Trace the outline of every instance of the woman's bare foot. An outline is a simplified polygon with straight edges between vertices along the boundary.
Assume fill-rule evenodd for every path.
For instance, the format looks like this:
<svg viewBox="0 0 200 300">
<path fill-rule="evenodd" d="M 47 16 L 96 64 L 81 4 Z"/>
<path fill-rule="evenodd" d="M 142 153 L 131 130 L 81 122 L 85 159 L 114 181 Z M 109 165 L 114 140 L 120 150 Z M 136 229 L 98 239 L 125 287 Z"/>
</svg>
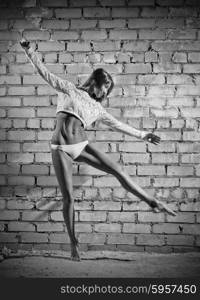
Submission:
<svg viewBox="0 0 200 300">
<path fill-rule="evenodd" d="M 154 212 L 158 212 L 162 211 L 166 212 L 171 215 L 174 216 L 176 216 L 176 213 L 172 210 L 165 204 L 158 200 L 154 199 L 153 199 L 150 204 L 151 207 L 153 208 Z"/>
<path fill-rule="evenodd" d="M 72 245 L 71 252 L 71 259 L 74 261 L 81 261 L 81 260 L 78 249 L 78 245 L 74 245 L 73 247 Z"/>
</svg>

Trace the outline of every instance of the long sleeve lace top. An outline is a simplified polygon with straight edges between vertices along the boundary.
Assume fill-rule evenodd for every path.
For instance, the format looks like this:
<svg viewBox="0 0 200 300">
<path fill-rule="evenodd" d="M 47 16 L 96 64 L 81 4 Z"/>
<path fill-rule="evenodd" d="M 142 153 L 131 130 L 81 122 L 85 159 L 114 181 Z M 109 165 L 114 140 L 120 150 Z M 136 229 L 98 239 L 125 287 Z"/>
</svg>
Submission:
<svg viewBox="0 0 200 300">
<path fill-rule="evenodd" d="M 82 123 L 85 129 L 86 128 L 96 121 L 101 121 L 107 125 L 110 126 L 116 130 L 138 138 L 143 138 L 147 132 L 136 129 L 126 124 L 121 122 L 115 118 L 105 110 L 101 104 L 89 96 L 87 92 L 77 88 L 74 84 L 57 76 L 49 71 L 41 61 L 39 58 L 37 53 L 31 48 L 25 48 L 25 52 L 28 57 L 33 65 L 37 70 L 44 80 L 52 87 L 56 90 L 58 96 L 56 113 L 61 112 L 59 111 L 66 112 L 72 114 L 81 120 Z"/>
</svg>

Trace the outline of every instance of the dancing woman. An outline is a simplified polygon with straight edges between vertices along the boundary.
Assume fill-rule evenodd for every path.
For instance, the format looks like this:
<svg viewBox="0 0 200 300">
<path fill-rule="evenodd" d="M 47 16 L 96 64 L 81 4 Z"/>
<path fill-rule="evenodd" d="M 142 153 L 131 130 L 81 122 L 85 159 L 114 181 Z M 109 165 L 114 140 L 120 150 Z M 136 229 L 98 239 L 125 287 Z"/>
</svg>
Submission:
<svg viewBox="0 0 200 300">
<path fill-rule="evenodd" d="M 104 109 L 101 103 L 110 93 L 114 86 L 112 78 L 104 69 L 96 69 L 82 87 L 77 88 L 73 83 L 62 79 L 48 71 L 38 57 L 37 53 L 30 47 L 29 41 L 23 40 L 20 43 L 29 59 L 36 68 L 41 76 L 49 85 L 55 89 L 58 95 L 58 101 L 56 113 L 57 120 L 56 127 L 51 140 L 51 147 L 52 159 L 56 175 L 61 191 L 63 198 L 63 215 L 67 228 L 71 244 L 71 258 L 74 260 L 80 260 L 78 249 L 78 241 L 75 236 L 74 225 L 74 205 L 73 192 L 72 165 L 73 161 L 80 162 L 85 162 L 90 165 L 107 173 L 114 175 L 125 189 L 135 195 L 148 204 L 155 211 L 164 211 L 173 215 L 176 215 L 172 210 L 158 200 L 148 195 L 145 191 L 132 181 L 131 177 L 123 171 L 119 165 L 114 162 L 106 155 L 88 143 L 87 137 L 85 129 L 98 119 L 116 130 L 152 143 L 156 145 L 160 142 L 160 138 L 152 133 L 138 130 L 117 120 Z"/>
</svg>

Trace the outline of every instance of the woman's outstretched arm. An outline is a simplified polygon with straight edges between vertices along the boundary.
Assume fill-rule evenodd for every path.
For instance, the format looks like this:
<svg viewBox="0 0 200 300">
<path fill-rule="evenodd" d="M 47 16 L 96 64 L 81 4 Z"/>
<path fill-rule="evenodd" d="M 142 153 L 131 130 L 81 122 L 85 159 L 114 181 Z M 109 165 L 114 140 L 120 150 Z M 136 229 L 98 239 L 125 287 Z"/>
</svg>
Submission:
<svg viewBox="0 0 200 300">
<path fill-rule="evenodd" d="M 160 138 L 152 133 L 151 132 L 139 130 L 127 124 L 121 122 L 108 113 L 107 111 L 103 109 L 103 113 L 101 119 L 102 122 L 110 126 L 118 131 L 125 133 L 129 135 L 134 136 L 141 139 L 145 140 L 154 144 L 158 144 L 160 142 Z"/>
<path fill-rule="evenodd" d="M 48 70 L 41 61 L 38 56 L 36 52 L 30 46 L 30 45 L 29 41 L 23 40 L 20 43 L 26 54 L 31 62 L 38 71 L 39 73 L 46 82 L 55 89 L 60 92 L 69 93 L 69 90 L 75 89 L 76 88 L 74 84 L 55 75 Z"/>
</svg>

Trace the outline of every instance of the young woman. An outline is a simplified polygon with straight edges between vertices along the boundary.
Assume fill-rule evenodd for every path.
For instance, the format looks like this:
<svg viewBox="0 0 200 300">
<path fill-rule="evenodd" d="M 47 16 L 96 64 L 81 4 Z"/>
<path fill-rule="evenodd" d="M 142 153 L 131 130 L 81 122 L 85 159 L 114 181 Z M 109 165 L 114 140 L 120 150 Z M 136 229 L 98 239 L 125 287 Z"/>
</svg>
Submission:
<svg viewBox="0 0 200 300">
<path fill-rule="evenodd" d="M 52 159 L 56 174 L 63 198 L 63 214 L 70 239 L 71 245 L 71 256 L 73 260 L 80 260 L 78 249 L 78 241 L 75 236 L 74 225 L 74 204 L 73 193 L 72 166 L 73 160 L 79 162 L 84 162 L 98 169 L 102 170 L 115 176 L 124 188 L 144 201 L 149 204 L 154 211 L 164 211 L 175 216 L 175 213 L 164 204 L 148 195 L 145 191 L 132 181 L 130 176 L 123 171 L 120 166 L 111 160 L 103 153 L 88 143 L 87 137 L 85 129 L 98 119 L 117 130 L 155 144 L 160 143 L 160 138 L 152 133 L 138 130 L 117 120 L 102 107 L 101 103 L 109 94 L 113 88 L 113 81 L 111 76 L 103 69 L 96 69 L 82 87 L 78 88 L 72 83 L 66 80 L 60 78 L 48 71 L 38 57 L 37 53 L 30 47 L 30 43 L 24 39 L 20 43 L 28 57 L 39 73 L 46 82 L 57 91 L 58 97 L 58 101 L 56 113 L 57 121 L 55 130 L 52 137 L 51 144 Z"/>
</svg>

